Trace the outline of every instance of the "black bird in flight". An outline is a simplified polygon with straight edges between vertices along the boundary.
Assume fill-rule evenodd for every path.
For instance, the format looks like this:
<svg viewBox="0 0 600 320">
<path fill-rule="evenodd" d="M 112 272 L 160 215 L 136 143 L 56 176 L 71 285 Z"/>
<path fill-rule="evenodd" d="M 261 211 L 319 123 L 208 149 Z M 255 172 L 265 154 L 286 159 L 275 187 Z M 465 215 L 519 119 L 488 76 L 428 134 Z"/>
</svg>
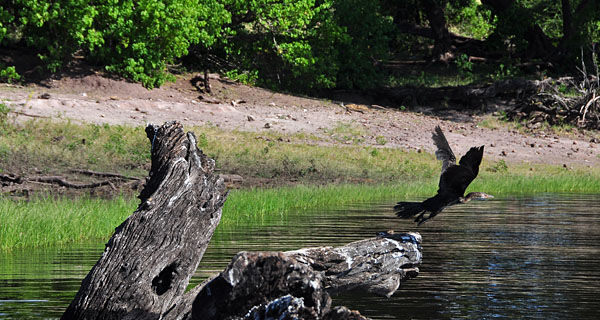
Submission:
<svg viewBox="0 0 600 320">
<path fill-rule="evenodd" d="M 436 126 L 432 138 L 437 148 L 436 154 L 436 158 L 442 161 L 442 168 L 439 183 L 439 188 L 436 195 L 421 202 L 398 202 L 394 208 L 396 215 L 402 218 L 410 218 L 417 215 L 414 221 L 420 225 L 438 214 L 445 208 L 452 205 L 460 203 L 465 203 L 474 199 L 480 200 L 494 197 L 490 195 L 480 192 L 471 192 L 465 198 L 464 193 L 469 184 L 476 178 L 483 156 L 484 146 L 476 147 L 472 147 L 460 160 L 458 166 L 456 163 L 456 158 L 447 141 L 440 127 Z M 429 213 L 428 217 L 424 217 L 426 213 Z"/>
</svg>

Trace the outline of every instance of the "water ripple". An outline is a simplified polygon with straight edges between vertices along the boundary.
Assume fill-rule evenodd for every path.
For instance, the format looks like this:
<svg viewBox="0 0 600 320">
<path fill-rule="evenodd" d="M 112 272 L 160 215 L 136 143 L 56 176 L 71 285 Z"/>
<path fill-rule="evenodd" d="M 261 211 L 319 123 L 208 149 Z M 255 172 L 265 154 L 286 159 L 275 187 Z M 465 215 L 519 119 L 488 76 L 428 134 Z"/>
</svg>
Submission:
<svg viewBox="0 0 600 320">
<path fill-rule="evenodd" d="M 237 229 L 217 230 L 214 237 L 192 282 L 196 284 L 223 269 L 238 251 L 277 251 L 324 245 L 342 245 L 352 241 L 374 236 L 378 231 L 419 231 L 423 237 L 423 263 L 418 277 L 403 284 L 400 290 L 389 299 L 361 293 L 349 293 L 334 298 L 334 304 L 346 305 L 373 319 L 411 318 L 416 319 L 488 319 L 493 318 L 596 319 L 600 298 L 597 292 L 600 282 L 600 208 L 596 195 L 563 195 L 544 194 L 533 196 L 520 196 L 455 206 L 447 209 L 434 219 L 418 228 L 409 220 L 397 219 L 390 210 L 394 202 L 358 205 L 354 207 L 295 213 L 271 226 L 241 226 Z M 0 318 L 44 318 L 59 317 L 75 294 L 83 278 L 102 253 L 103 243 L 94 243 L 61 248 L 27 250 L 0 254 Z"/>
</svg>

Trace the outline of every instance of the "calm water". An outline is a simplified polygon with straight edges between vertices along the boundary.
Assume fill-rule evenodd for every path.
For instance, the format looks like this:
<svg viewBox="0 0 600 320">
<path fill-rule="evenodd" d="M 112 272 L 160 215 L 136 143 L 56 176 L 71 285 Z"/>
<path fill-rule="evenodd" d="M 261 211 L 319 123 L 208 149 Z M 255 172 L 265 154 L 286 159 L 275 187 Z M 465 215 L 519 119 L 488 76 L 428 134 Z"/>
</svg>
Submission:
<svg viewBox="0 0 600 320">
<path fill-rule="evenodd" d="M 309 246 L 338 245 L 372 236 L 377 232 L 392 229 L 400 231 L 417 230 L 423 235 L 423 261 L 419 277 L 405 283 L 393 297 L 388 299 L 359 293 L 345 294 L 334 299 L 334 304 L 343 304 L 374 319 L 435 319 L 456 318 L 485 319 L 492 318 L 597 319 L 600 306 L 600 205 L 593 195 L 542 195 L 531 197 L 519 197 L 466 204 L 448 209 L 430 222 L 418 228 L 408 221 L 395 218 L 390 210 L 392 203 L 362 205 L 351 209 L 320 211 L 292 215 L 270 227 L 246 227 L 230 230 L 218 229 L 193 281 L 197 283 L 209 275 L 221 271 L 236 252 L 243 250 L 290 250 Z M 56 249 L 39 249 L 0 254 L 0 318 L 58 318 L 75 295 L 82 279 L 101 255 L 103 242 Z"/>
</svg>

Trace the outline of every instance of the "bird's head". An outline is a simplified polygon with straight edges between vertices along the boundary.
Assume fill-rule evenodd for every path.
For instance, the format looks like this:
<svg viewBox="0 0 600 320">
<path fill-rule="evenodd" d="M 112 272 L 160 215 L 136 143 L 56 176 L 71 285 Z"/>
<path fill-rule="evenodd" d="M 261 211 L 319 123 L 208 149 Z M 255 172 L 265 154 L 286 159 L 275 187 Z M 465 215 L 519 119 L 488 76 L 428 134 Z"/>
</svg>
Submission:
<svg viewBox="0 0 600 320">
<path fill-rule="evenodd" d="M 468 196 L 462 197 L 458 200 L 462 203 L 465 203 L 470 201 L 473 200 L 484 200 L 494 198 L 492 195 L 481 192 L 472 192 L 468 194 L 466 195 Z"/>
</svg>

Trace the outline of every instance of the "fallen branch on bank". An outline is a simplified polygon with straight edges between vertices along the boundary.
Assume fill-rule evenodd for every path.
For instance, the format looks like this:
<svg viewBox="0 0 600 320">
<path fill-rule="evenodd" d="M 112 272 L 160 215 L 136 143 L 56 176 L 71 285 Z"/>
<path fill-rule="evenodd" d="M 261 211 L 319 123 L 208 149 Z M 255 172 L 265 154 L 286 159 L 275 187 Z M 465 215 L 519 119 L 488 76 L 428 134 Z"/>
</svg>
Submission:
<svg viewBox="0 0 600 320">
<path fill-rule="evenodd" d="M 20 190 L 31 190 L 26 184 L 38 184 L 50 187 L 63 187 L 69 189 L 74 189 L 78 190 L 85 189 L 92 189 L 105 186 L 109 186 L 112 190 L 116 191 L 125 187 L 131 187 L 142 183 L 142 179 L 135 177 L 126 176 L 121 174 L 80 169 L 71 169 L 70 172 L 79 175 L 108 178 L 100 181 L 88 182 L 74 182 L 75 177 L 66 177 L 62 175 L 48 175 L 20 176 L 12 174 L 8 174 L 0 173 L 0 187 L 5 187 L 9 186 L 12 188 L 6 188 L 2 191 L 18 192 Z M 221 174 L 219 175 L 227 185 L 237 185 L 242 184 L 244 180 L 242 176 L 234 174 Z M 21 188 L 17 187 L 21 184 Z"/>
<path fill-rule="evenodd" d="M 58 176 L 32 176 L 34 177 L 29 177 L 23 180 L 24 181 L 42 182 L 50 184 L 55 184 L 60 186 L 69 188 L 78 189 L 94 188 L 107 185 L 111 186 L 112 188 L 116 190 L 116 188 L 113 183 L 108 180 L 98 182 L 88 183 L 75 183 L 67 181 L 64 177 Z"/>
<path fill-rule="evenodd" d="M 536 80 L 530 80 L 518 78 L 494 82 L 493 84 L 487 85 L 482 84 L 457 86 L 437 87 L 404 86 L 402 87 L 384 87 L 371 90 L 374 99 L 379 100 L 383 103 L 387 102 L 397 106 L 420 106 L 425 105 L 434 106 L 440 102 L 445 108 L 452 107 L 452 105 L 459 106 L 460 109 L 469 109 L 478 110 L 485 109 L 486 104 L 495 99 L 504 99 L 509 100 L 526 98 L 542 90 L 552 82 L 552 79 Z"/>
<path fill-rule="evenodd" d="M 526 121 L 526 125 L 531 128 L 536 128 L 544 122 L 554 125 L 568 124 L 582 128 L 591 129 L 600 129 L 600 81 L 599 68 L 595 56 L 597 55 L 595 46 L 591 46 L 591 59 L 592 66 L 591 71 L 586 66 L 583 48 L 581 55 L 582 67 L 578 69 L 582 75 L 577 79 L 573 78 L 562 78 L 551 81 L 538 92 L 523 100 L 507 113 L 509 119 Z"/>
<path fill-rule="evenodd" d="M 115 191 L 118 190 L 117 185 L 121 186 L 129 184 L 132 182 L 139 182 L 141 179 L 131 178 L 126 179 L 117 174 L 106 174 L 105 177 L 109 177 L 110 179 L 85 183 L 81 182 L 74 182 L 63 176 L 52 175 L 20 176 L 9 174 L 0 174 L 0 186 L 6 187 L 8 186 L 12 187 L 11 190 L 17 191 L 19 185 L 23 186 L 22 190 L 28 190 L 26 184 L 41 184 L 50 187 L 54 186 L 67 188 L 68 189 L 92 189 L 104 186 L 108 186 Z"/>
<path fill-rule="evenodd" d="M 142 179 L 134 177 L 125 176 L 120 174 L 104 172 L 99 172 L 90 170 L 78 169 L 72 169 L 71 172 L 79 174 L 87 175 L 92 176 L 96 176 L 113 178 L 117 178 L 125 180 L 134 180 L 138 181 Z"/>
</svg>

